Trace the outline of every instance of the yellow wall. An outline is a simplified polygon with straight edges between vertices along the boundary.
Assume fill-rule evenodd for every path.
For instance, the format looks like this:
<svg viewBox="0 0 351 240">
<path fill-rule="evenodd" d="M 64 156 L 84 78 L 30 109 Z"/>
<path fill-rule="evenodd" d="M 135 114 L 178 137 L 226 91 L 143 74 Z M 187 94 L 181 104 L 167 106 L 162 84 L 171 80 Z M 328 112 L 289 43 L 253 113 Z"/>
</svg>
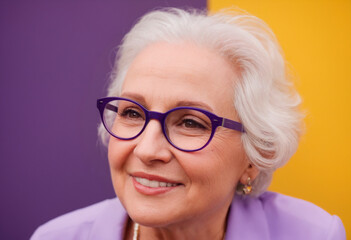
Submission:
<svg viewBox="0 0 351 240">
<path fill-rule="evenodd" d="M 251 13 L 264 20 L 274 31 L 284 50 L 287 59 L 297 77 L 295 84 L 303 99 L 303 108 L 307 111 L 306 124 L 306 132 L 300 144 L 298 151 L 288 164 L 276 172 L 270 190 L 279 192 L 313 202 L 333 214 L 337 214 L 343 221 L 348 237 L 350 237 L 351 225 L 351 118 L 351 0 L 332 0 L 328 1 L 302 0 L 208 0 L 208 8 L 214 11 L 234 5 Z"/>
</svg>

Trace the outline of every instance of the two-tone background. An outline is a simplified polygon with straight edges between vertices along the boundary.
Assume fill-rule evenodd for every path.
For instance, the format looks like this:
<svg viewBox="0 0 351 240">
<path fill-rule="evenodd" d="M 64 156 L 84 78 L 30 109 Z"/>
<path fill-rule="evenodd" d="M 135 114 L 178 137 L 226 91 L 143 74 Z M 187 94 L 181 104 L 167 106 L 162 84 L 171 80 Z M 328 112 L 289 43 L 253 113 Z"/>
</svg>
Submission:
<svg viewBox="0 0 351 240">
<path fill-rule="evenodd" d="M 343 221 L 349 238 L 351 229 L 351 77 L 351 0 L 313 0 L 307 1 L 263 0 L 171 0 L 131 0 L 127 1 L 105 0 L 48 1 L 2 0 L 0 4 L 0 239 L 28 239 L 37 226 L 52 218 L 67 212 L 114 196 L 110 179 L 105 149 L 98 145 L 96 131 L 99 119 L 95 103 L 96 99 L 104 96 L 109 73 L 113 62 L 115 50 L 121 39 L 137 19 L 149 10 L 162 7 L 183 7 L 208 8 L 213 11 L 234 6 L 244 9 L 266 21 L 277 35 L 295 78 L 295 84 L 304 99 L 303 108 L 307 111 L 306 130 L 298 151 L 287 166 L 277 171 L 270 190 L 277 191 L 313 202 L 333 214 L 339 215 Z"/>
</svg>

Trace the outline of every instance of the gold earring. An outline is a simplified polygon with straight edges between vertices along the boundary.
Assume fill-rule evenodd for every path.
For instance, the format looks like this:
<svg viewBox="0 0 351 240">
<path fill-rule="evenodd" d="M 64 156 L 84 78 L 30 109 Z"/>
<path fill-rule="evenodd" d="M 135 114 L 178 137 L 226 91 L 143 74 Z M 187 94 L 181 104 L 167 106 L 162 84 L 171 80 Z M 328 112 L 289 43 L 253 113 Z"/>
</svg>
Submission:
<svg viewBox="0 0 351 240">
<path fill-rule="evenodd" d="M 248 177 L 247 182 L 244 186 L 242 190 L 244 195 L 249 195 L 252 191 L 251 179 L 252 178 Z"/>
</svg>

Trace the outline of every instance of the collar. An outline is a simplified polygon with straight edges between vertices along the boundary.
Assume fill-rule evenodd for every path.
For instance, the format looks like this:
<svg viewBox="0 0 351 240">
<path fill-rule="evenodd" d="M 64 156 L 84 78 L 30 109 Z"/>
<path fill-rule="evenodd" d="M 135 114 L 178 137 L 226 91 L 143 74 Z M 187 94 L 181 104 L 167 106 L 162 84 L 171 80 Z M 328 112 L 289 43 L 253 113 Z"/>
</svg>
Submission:
<svg viewBox="0 0 351 240">
<path fill-rule="evenodd" d="M 127 213 L 123 206 L 117 198 L 113 198 L 115 199 L 111 199 L 108 205 L 97 217 L 94 223 L 88 239 L 93 240 L 99 239 L 110 240 L 123 239 L 125 227 L 128 217 Z"/>
<path fill-rule="evenodd" d="M 258 198 L 254 198 L 237 195 L 235 195 L 229 211 L 225 240 L 243 240 L 241 239 L 250 240 L 254 240 L 258 239 L 263 240 L 270 240 L 269 232 L 269 228 L 262 203 Z"/>
</svg>

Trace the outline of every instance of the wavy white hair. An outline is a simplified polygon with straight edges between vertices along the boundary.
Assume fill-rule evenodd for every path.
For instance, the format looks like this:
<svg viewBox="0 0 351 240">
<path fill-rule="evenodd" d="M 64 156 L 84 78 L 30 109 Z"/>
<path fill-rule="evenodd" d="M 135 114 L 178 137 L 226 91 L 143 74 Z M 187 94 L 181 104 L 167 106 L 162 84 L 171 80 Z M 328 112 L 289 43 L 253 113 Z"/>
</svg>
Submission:
<svg viewBox="0 0 351 240">
<path fill-rule="evenodd" d="M 253 196 L 257 196 L 267 189 L 271 181 L 273 172 L 287 162 L 296 151 L 302 130 L 302 120 L 303 116 L 299 110 L 301 100 L 288 78 L 286 66 L 281 49 L 274 35 L 270 29 L 263 21 L 256 17 L 240 11 L 230 11 L 207 15 L 205 11 L 192 10 L 188 11 L 172 8 L 153 11 L 143 16 L 124 38 L 119 48 L 108 91 L 108 96 L 118 96 L 121 91 L 121 87 L 129 67 L 136 56 L 147 46 L 153 43 L 163 41 L 170 42 L 189 41 L 213 49 L 221 55 L 229 60 L 240 75 L 240 80 L 233 79 L 234 94 L 233 99 L 233 104 L 246 131 L 241 138 L 247 156 L 251 164 L 259 168 L 260 173 L 253 183 Z M 101 123 L 99 129 L 99 135 L 104 145 L 107 145 L 109 136 Z"/>
</svg>

